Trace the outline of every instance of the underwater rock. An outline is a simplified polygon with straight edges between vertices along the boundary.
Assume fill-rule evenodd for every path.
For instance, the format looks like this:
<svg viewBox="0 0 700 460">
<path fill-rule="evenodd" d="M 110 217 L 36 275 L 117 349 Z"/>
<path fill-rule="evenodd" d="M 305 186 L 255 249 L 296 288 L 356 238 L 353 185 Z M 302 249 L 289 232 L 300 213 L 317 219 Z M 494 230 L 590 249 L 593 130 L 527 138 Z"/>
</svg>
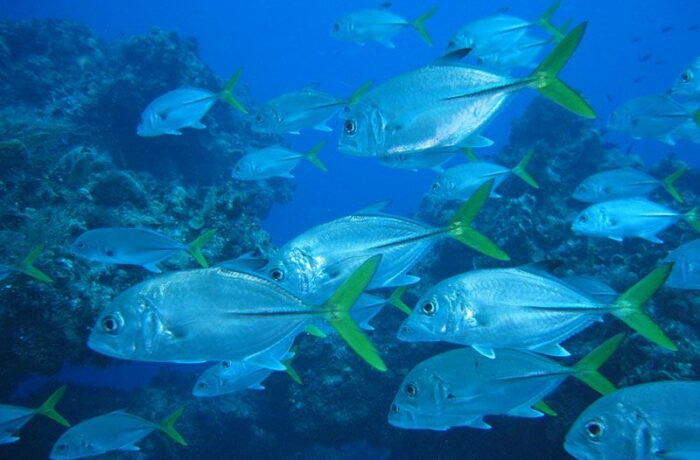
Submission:
<svg viewBox="0 0 700 460">
<path fill-rule="evenodd" d="M 125 204 L 130 204 L 136 207 L 141 207 L 145 205 L 147 199 L 145 190 L 141 184 L 130 174 L 124 171 L 112 170 L 100 174 L 96 176 L 94 181 L 89 188 L 90 195 L 94 198 L 96 204 L 105 206 L 116 207 Z"/>
</svg>

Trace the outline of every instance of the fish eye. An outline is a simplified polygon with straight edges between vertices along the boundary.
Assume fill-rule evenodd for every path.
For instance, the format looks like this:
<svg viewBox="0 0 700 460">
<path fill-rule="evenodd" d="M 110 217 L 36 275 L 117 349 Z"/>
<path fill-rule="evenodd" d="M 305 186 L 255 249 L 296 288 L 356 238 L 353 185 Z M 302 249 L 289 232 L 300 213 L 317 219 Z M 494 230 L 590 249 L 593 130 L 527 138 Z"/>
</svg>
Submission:
<svg viewBox="0 0 700 460">
<path fill-rule="evenodd" d="M 585 428 L 587 435 L 593 440 L 598 440 L 605 435 L 606 427 L 603 421 L 594 419 L 586 423 Z"/>
<path fill-rule="evenodd" d="M 274 268 L 270 273 L 271 278 L 276 281 L 282 281 L 284 278 L 284 272 L 278 268 Z"/>
<path fill-rule="evenodd" d="M 436 182 L 431 185 L 431 189 L 434 191 L 438 190 L 440 188 L 440 184 L 437 182 Z"/>
<path fill-rule="evenodd" d="M 638 126 L 639 124 L 639 119 L 635 117 L 636 118 L 632 118 L 630 122 L 632 126 Z"/>
<path fill-rule="evenodd" d="M 448 42 L 448 48 L 452 48 L 456 46 L 455 42 L 452 40 Z"/>
<path fill-rule="evenodd" d="M 353 120 L 349 120 L 349 119 L 344 122 L 344 132 L 349 135 L 353 135 L 356 132 L 357 128 L 356 122 Z"/>
<path fill-rule="evenodd" d="M 392 413 L 396 414 L 400 413 L 400 409 L 398 405 L 394 404 L 392 404 L 390 410 Z"/>
<path fill-rule="evenodd" d="M 83 241 L 82 241 L 77 244 L 77 246 L 78 248 L 83 249 L 86 247 L 86 243 Z"/>
<path fill-rule="evenodd" d="M 586 223 L 588 220 L 588 216 L 586 214 L 582 214 L 579 218 L 579 221 L 582 223 Z"/>
<path fill-rule="evenodd" d="M 436 312 L 437 308 L 435 304 L 429 301 L 426 301 L 422 306 L 422 311 L 425 315 L 429 316 L 433 316 Z"/>
<path fill-rule="evenodd" d="M 223 361 L 222 360 L 221 365 L 224 369 L 227 369 L 231 367 L 231 362 L 229 361 Z"/>
<path fill-rule="evenodd" d="M 113 335 L 117 334 L 119 330 L 123 324 L 121 317 L 116 315 L 106 315 L 102 320 L 101 324 L 104 331 L 108 333 Z"/>
<path fill-rule="evenodd" d="M 683 72 L 680 78 L 682 82 L 686 83 L 690 81 L 691 79 L 691 77 L 689 73 L 687 72 Z"/>
<path fill-rule="evenodd" d="M 412 383 L 408 383 L 405 387 L 404 390 L 407 395 L 412 398 L 416 396 L 418 392 L 418 389 L 416 385 Z"/>
<path fill-rule="evenodd" d="M 255 122 L 258 123 L 262 123 L 264 120 L 264 118 L 262 114 L 257 114 L 255 118 Z"/>
<path fill-rule="evenodd" d="M 339 23 L 335 23 L 333 27 L 333 28 L 335 31 L 339 31 L 340 29 L 340 25 Z"/>
<path fill-rule="evenodd" d="M 199 382 L 197 385 L 197 387 L 201 389 L 206 388 L 207 384 L 203 382 Z"/>
</svg>

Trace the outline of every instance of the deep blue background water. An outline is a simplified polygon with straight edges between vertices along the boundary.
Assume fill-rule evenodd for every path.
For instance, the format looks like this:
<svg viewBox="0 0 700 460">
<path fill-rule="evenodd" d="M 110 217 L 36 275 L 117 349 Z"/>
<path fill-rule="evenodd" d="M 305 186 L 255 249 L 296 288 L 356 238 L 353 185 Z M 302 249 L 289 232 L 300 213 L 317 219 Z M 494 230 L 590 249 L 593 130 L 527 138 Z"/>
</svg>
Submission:
<svg viewBox="0 0 700 460">
<path fill-rule="evenodd" d="M 88 23 L 101 38 L 110 39 L 144 33 L 155 26 L 197 38 L 203 60 L 225 78 L 241 66 L 245 71 L 243 79 L 256 103 L 317 81 L 323 89 L 338 95 L 349 95 L 366 79 L 379 81 L 426 63 L 439 55 L 452 33 L 465 23 L 494 13 L 500 7 L 510 7 L 508 14 L 535 19 L 549 6 L 550 0 L 504 2 L 451 0 L 438 2 L 394 1 L 392 10 L 411 19 L 436 3 L 441 7 L 427 25 L 436 45 L 431 49 L 410 29 L 396 37 L 396 50 L 372 44 L 363 47 L 331 38 L 329 32 L 335 20 L 352 9 L 377 6 L 375 1 L 349 2 L 334 0 L 224 2 L 220 1 L 154 0 L 93 1 L 89 0 L 2 0 L 0 17 L 12 19 L 66 18 Z M 588 19 L 589 27 L 579 50 L 564 71 L 564 79 L 584 92 L 599 114 L 598 124 L 602 127 L 614 107 L 632 97 L 660 92 L 670 87 L 677 76 L 696 54 L 700 54 L 700 32 L 687 29 L 700 24 L 700 4 L 697 0 L 563 1 L 553 20 L 559 25 L 571 18 L 575 24 Z M 300 150 L 309 148 L 322 138 L 329 142 L 323 156 L 331 171 L 326 176 L 304 162 L 296 172 L 298 186 L 292 202 L 274 207 L 265 225 L 278 245 L 309 227 L 384 199 L 393 199 L 391 211 L 410 216 L 435 173 L 428 171 L 414 172 L 385 168 L 368 159 L 341 156 L 336 149 L 339 122 L 334 120 L 335 133 L 303 132 L 301 136 L 288 136 L 289 145 Z M 699 165 L 698 146 L 684 142 L 673 148 L 652 140 L 635 141 L 631 151 L 651 162 L 672 151 L 692 164 Z M 484 132 L 498 143 L 482 153 L 495 153 L 507 142 L 510 120 L 519 115 L 534 92 L 526 91 Z M 632 139 L 621 135 L 607 136 L 625 150 Z M 652 57 L 644 63 L 639 59 L 650 52 Z"/>
</svg>

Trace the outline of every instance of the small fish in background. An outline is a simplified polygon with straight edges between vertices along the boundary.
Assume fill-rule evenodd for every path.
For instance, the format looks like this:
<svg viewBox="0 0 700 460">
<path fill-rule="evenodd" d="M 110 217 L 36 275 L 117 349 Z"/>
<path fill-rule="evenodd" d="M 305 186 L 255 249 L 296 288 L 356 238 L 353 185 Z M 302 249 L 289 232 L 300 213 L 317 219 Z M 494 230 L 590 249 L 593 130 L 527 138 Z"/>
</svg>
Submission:
<svg viewBox="0 0 700 460">
<path fill-rule="evenodd" d="M 695 31 L 700 30 L 700 25 L 696 24 L 694 24 L 687 27 L 688 32 L 689 31 Z"/>
<path fill-rule="evenodd" d="M 665 62 L 663 59 L 658 59 L 654 61 L 654 65 L 659 66 L 660 66 L 666 63 Z"/>
<path fill-rule="evenodd" d="M 652 58 L 653 54 L 651 53 L 646 53 L 638 58 L 638 60 L 640 63 L 644 63 L 649 61 Z"/>
<path fill-rule="evenodd" d="M 224 100 L 242 113 L 247 113 L 244 107 L 233 97 L 232 93 L 243 71 L 239 70 L 232 77 L 221 92 L 215 93 L 205 89 L 189 87 L 180 88 L 166 93 L 152 101 L 141 114 L 141 122 L 137 128 L 137 135 L 144 137 L 153 137 L 166 134 L 171 135 L 181 135 L 180 130 L 184 128 L 204 129 L 207 127 L 200 121 L 218 100 Z"/>
<path fill-rule="evenodd" d="M 72 427 L 61 435 L 52 448 L 50 455 L 50 460 L 68 460 L 94 456 L 117 450 L 133 452 L 137 452 L 141 450 L 136 444 L 154 431 L 161 431 L 178 444 L 187 447 L 187 443 L 175 429 L 174 424 L 180 417 L 184 409 L 180 408 L 160 422 L 152 422 L 120 410 L 85 420 Z"/>
<path fill-rule="evenodd" d="M 639 37 L 633 37 L 631 40 L 632 43 L 637 43 L 641 42 L 641 38 Z"/>
<path fill-rule="evenodd" d="M 531 149 L 514 168 L 508 168 L 495 163 L 484 161 L 472 161 L 449 168 L 439 175 L 431 186 L 428 196 L 435 200 L 463 200 L 469 197 L 482 184 L 491 179 L 495 180 L 490 197 L 497 198 L 501 197 L 496 190 L 510 175 L 516 176 L 533 188 L 539 188 L 537 181 L 526 169 L 534 154 L 534 150 Z"/>
<path fill-rule="evenodd" d="M 686 122 L 690 121 L 696 124 L 700 123 L 700 112 L 685 106 L 664 94 L 659 95 L 638 97 L 627 101 L 616 109 L 611 116 L 607 126 L 611 130 L 621 132 L 631 136 L 636 139 L 643 138 L 656 139 L 669 145 L 675 145 L 675 140 L 673 136 L 673 131 Z"/>
<path fill-rule="evenodd" d="M 275 177 L 290 178 L 294 178 L 291 172 L 299 163 L 301 160 L 306 159 L 319 169 L 324 172 L 328 171 L 326 167 L 318 157 L 318 153 L 323 149 L 325 142 L 321 141 L 305 154 L 293 151 L 279 145 L 275 145 L 260 149 L 247 152 L 236 164 L 232 170 L 232 177 L 239 180 L 251 181 L 267 179 Z"/>
<path fill-rule="evenodd" d="M 52 283 L 53 281 L 50 277 L 34 266 L 34 261 L 36 260 L 43 250 L 43 245 L 39 245 L 32 248 L 30 252 L 18 263 L 11 265 L 0 264 L 0 280 L 4 280 L 13 273 L 23 273 L 38 280 L 48 283 Z"/>
<path fill-rule="evenodd" d="M 676 80 L 670 91 L 671 94 L 675 96 L 687 97 L 692 99 L 696 99 L 700 98 L 700 57 L 696 57 L 683 71 Z"/>
<path fill-rule="evenodd" d="M 446 430 L 458 426 L 466 426 L 479 429 L 491 429 L 490 425 L 484 421 L 484 416 L 495 415 L 534 418 L 557 414 L 543 402 L 543 398 L 555 391 L 568 377 L 575 377 L 602 395 L 615 391 L 615 386 L 601 374 L 598 370 L 617 349 L 624 338 L 624 334 L 619 334 L 604 342 L 572 366 L 565 366 L 551 359 L 526 351 L 504 349 L 492 360 L 469 348 L 462 348 L 442 353 L 425 360 L 413 368 L 404 379 L 394 399 L 389 412 L 389 424 L 406 429 Z"/>
<path fill-rule="evenodd" d="M 674 27 L 669 25 L 667 26 L 666 26 L 661 29 L 661 33 L 664 34 L 668 33 L 674 30 Z"/>
<path fill-rule="evenodd" d="M 700 290 L 700 239 L 696 239 L 682 245 L 670 253 L 664 260 L 664 262 L 673 262 L 673 269 L 666 284 L 669 287 L 679 289 L 696 290 Z"/>
<path fill-rule="evenodd" d="M 211 397 L 235 393 L 247 390 L 265 390 L 262 382 L 274 372 L 272 369 L 261 367 L 246 361 L 223 360 L 204 371 L 197 380 L 193 388 L 193 395 L 197 397 Z M 282 341 L 269 352 L 275 359 L 279 359 L 288 374 L 296 383 L 301 384 L 301 378 L 291 365 L 296 352 L 296 346 L 290 350 L 290 346 L 293 341 L 294 337 L 290 340 Z"/>
<path fill-rule="evenodd" d="M 501 349 L 527 350 L 546 355 L 563 357 L 571 355 L 560 343 L 583 330 L 609 313 L 621 320 L 650 341 L 669 350 L 676 351 L 677 347 L 642 309 L 644 303 L 663 285 L 671 270 L 671 264 L 661 266 L 639 281 L 608 305 L 558 278 L 531 265 L 518 268 L 472 270 L 441 281 L 424 293 L 409 316 L 401 325 L 397 335 L 400 340 L 408 342 L 429 342 L 440 341 L 469 346 L 484 356 L 493 359 Z"/>
<path fill-rule="evenodd" d="M 49 396 L 49 397 L 42 405 L 37 408 L 27 408 L 18 406 L 6 405 L 0 405 L 0 445 L 13 443 L 19 440 L 19 433 L 24 425 L 25 425 L 37 414 L 45 416 L 64 426 L 69 427 L 70 425 L 68 421 L 56 411 L 55 407 L 62 397 L 66 389 L 66 386 L 62 386 Z"/>
<path fill-rule="evenodd" d="M 561 1 L 557 0 L 544 12 L 540 18 L 534 21 L 525 20 L 517 17 L 501 14 L 480 19 L 466 24 L 453 35 L 448 43 L 445 55 L 449 56 L 461 50 L 470 50 L 469 55 L 481 56 L 508 51 L 525 36 L 530 29 L 539 27 L 545 30 L 557 40 L 561 40 L 564 36 L 561 30 L 551 23 L 551 18 L 559 7 Z"/>
<path fill-rule="evenodd" d="M 636 77 L 635 78 L 633 81 L 635 84 L 639 84 L 643 82 L 646 78 L 646 76 L 644 75 L 640 75 Z"/>
<path fill-rule="evenodd" d="M 669 459 L 688 460 L 700 458 L 700 427 L 696 414 L 700 413 L 700 382 L 688 381 L 660 381 L 641 384 L 620 389 L 597 400 L 582 412 L 569 429 L 564 445 L 566 451 L 578 460 L 603 459 Z"/>
<path fill-rule="evenodd" d="M 156 265 L 179 252 L 187 252 L 203 267 L 209 267 L 201 251 L 202 247 L 214 236 L 216 230 L 207 230 L 189 244 L 184 244 L 151 229 L 110 227 L 90 230 L 85 232 L 77 238 L 70 248 L 70 252 L 75 255 L 91 261 L 113 264 L 138 265 L 152 272 L 158 273 L 162 272 Z"/>
<path fill-rule="evenodd" d="M 617 199 L 639 197 L 646 197 L 661 185 L 678 203 L 684 203 L 684 199 L 673 184 L 689 169 L 685 167 L 681 167 L 661 181 L 641 171 L 630 168 L 623 168 L 605 171 L 591 175 L 580 183 L 572 196 L 576 200 L 585 202 L 594 203 Z"/>
<path fill-rule="evenodd" d="M 413 28 L 428 45 L 432 46 L 432 41 L 425 27 L 425 23 L 436 13 L 438 8 L 434 6 L 414 20 L 410 21 L 390 11 L 391 3 L 384 3 L 381 8 L 358 10 L 343 17 L 334 24 L 330 35 L 339 40 L 350 41 L 363 45 L 368 42 L 377 42 L 388 48 L 395 48 L 392 38 L 406 28 Z"/>
<path fill-rule="evenodd" d="M 470 55 L 478 66 L 497 71 L 509 73 L 516 69 L 521 68 L 532 69 L 536 67 L 536 57 L 543 51 L 545 47 L 554 41 L 551 39 L 543 39 L 526 35 L 505 50 L 503 50 L 480 54 L 476 53 Z"/>
<path fill-rule="evenodd" d="M 325 132 L 333 131 L 327 124 L 341 107 L 355 104 L 371 86 L 372 82 L 368 81 L 359 88 L 347 99 L 340 99 L 332 95 L 318 90 L 315 85 L 308 86 L 299 90 L 278 96 L 270 100 L 257 109 L 253 115 L 251 128 L 254 132 L 273 134 L 298 134 L 301 129 L 314 129 Z"/>
<path fill-rule="evenodd" d="M 578 234 L 596 237 L 605 237 L 620 242 L 625 238 L 638 237 L 657 244 L 664 243 L 656 234 L 683 219 L 692 227 L 700 233 L 700 224 L 697 207 L 684 214 L 643 198 L 624 199 L 607 201 L 591 205 L 579 214 L 572 225 L 572 230 Z"/>
</svg>

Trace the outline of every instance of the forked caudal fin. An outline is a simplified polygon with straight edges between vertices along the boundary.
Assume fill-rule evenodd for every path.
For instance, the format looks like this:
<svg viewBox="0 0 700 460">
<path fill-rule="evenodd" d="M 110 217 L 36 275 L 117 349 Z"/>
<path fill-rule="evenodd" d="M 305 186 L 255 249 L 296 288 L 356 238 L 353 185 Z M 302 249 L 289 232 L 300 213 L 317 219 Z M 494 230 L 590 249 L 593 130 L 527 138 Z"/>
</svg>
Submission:
<svg viewBox="0 0 700 460">
<path fill-rule="evenodd" d="M 219 93 L 219 97 L 235 108 L 243 113 L 248 113 L 244 106 L 233 96 L 232 92 L 236 85 L 242 74 L 242 69 L 238 69 L 234 74 L 229 80 L 222 91 Z"/>
<path fill-rule="evenodd" d="M 488 198 L 495 181 L 492 179 L 483 184 L 478 188 L 473 193 L 467 201 L 456 213 L 447 229 L 451 236 L 466 245 L 486 255 L 499 260 L 510 260 L 509 256 L 486 236 L 474 229 L 471 225 L 475 217 Z"/>
<path fill-rule="evenodd" d="M 540 187 L 535 179 L 526 169 L 532 158 L 534 154 L 534 149 L 530 149 L 523 159 L 512 169 L 513 174 L 515 175 L 532 187 L 536 189 Z"/>
<path fill-rule="evenodd" d="M 181 407 L 170 415 L 157 424 L 158 428 L 172 439 L 177 443 L 184 446 L 188 445 L 182 436 L 175 430 L 174 425 L 181 416 L 184 410 L 184 407 Z"/>
<path fill-rule="evenodd" d="M 202 247 L 208 243 L 215 234 L 217 230 L 211 229 L 204 232 L 187 246 L 187 250 L 192 256 L 202 267 L 207 268 L 208 264 L 206 260 L 201 252 Z"/>
<path fill-rule="evenodd" d="M 27 256 L 14 266 L 16 269 L 34 278 L 47 283 L 52 283 L 53 281 L 50 277 L 34 266 L 33 263 L 43 250 L 43 245 L 34 246 Z"/>
<path fill-rule="evenodd" d="M 322 307 L 323 315 L 326 320 L 339 334 L 355 352 L 373 367 L 381 371 L 386 371 L 387 368 L 374 345 L 370 342 L 348 313 L 356 301 L 371 281 L 382 259 L 382 255 L 375 255 L 366 261 L 345 280 L 326 303 Z"/>
<path fill-rule="evenodd" d="M 630 327 L 652 342 L 672 351 L 677 351 L 677 347 L 662 330 L 642 309 L 643 304 L 664 284 L 672 269 L 673 264 L 666 264 L 657 268 L 622 294 L 617 299 L 611 306 L 611 312 Z"/>
<path fill-rule="evenodd" d="M 686 172 L 688 171 L 688 167 L 683 166 L 665 178 L 663 180 L 661 183 L 664 189 L 677 201 L 684 204 L 684 200 L 682 196 L 675 187 L 674 183 Z"/>
<path fill-rule="evenodd" d="M 433 16 L 438 10 L 438 6 L 435 5 L 423 14 L 410 23 L 411 24 L 424 41 L 429 45 L 432 46 L 433 44 L 432 40 L 427 31 L 425 27 L 425 22 Z"/>
<path fill-rule="evenodd" d="M 684 219 L 695 231 L 700 232 L 700 217 L 698 214 L 698 207 L 694 207 L 688 212 L 684 215 Z"/>
<path fill-rule="evenodd" d="M 319 152 L 323 149 L 325 145 L 325 141 L 321 141 L 313 147 L 309 152 L 307 152 L 305 157 L 315 166 L 319 169 L 324 172 L 328 172 L 327 168 L 325 165 L 318 157 Z"/>
<path fill-rule="evenodd" d="M 55 407 L 56 405 L 62 397 L 67 387 L 64 385 L 51 394 L 47 400 L 38 408 L 36 410 L 37 413 L 45 416 L 66 427 L 70 427 L 70 423 L 61 415 L 56 411 Z"/>
<path fill-rule="evenodd" d="M 551 21 L 552 17 L 560 5 L 560 0 L 556 0 L 542 15 L 538 20 L 537 24 L 554 36 L 556 40 L 561 40 L 564 36 L 561 29 L 557 28 Z"/>
<path fill-rule="evenodd" d="M 406 314 L 410 315 L 412 311 L 411 309 L 401 298 L 403 294 L 407 289 L 407 286 L 400 286 L 391 294 L 387 301 L 387 302 L 401 311 Z"/>
<path fill-rule="evenodd" d="M 609 339 L 597 347 L 573 366 L 574 376 L 593 389 L 603 395 L 609 394 L 617 389 L 609 380 L 599 373 L 598 369 L 602 366 L 617 349 L 623 340 L 625 335 L 624 333 L 620 333 Z"/>
<path fill-rule="evenodd" d="M 558 78 L 560 72 L 576 50 L 585 32 L 587 23 L 585 22 L 573 28 L 533 72 L 530 77 L 533 81 L 532 85 L 543 95 L 559 105 L 585 118 L 593 119 L 597 116 L 589 103 L 580 95 Z"/>
</svg>

